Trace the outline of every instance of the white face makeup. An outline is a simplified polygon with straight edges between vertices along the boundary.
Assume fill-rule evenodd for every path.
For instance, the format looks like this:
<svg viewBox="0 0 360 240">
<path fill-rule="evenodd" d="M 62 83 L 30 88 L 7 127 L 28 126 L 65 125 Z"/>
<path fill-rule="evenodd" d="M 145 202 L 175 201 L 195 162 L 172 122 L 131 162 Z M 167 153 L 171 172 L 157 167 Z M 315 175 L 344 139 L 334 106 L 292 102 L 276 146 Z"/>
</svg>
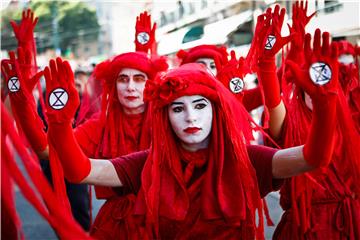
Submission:
<svg viewBox="0 0 360 240">
<path fill-rule="evenodd" d="M 307 107 L 311 110 L 313 109 L 312 100 L 310 96 L 306 93 L 304 93 L 305 103 Z"/>
<path fill-rule="evenodd" d="M 343 54 L 339 56 L 338 59 L 339 62 L 345 65 L 347 65 L 351 64 L 355 62 L 354 57 L 350 54 Z"/>
<path fill-rule="evenodd" d="M 125 114 L 136 114 L 144 112 L 145 108 L 143 98 L 143 93 L 145 86 L 146 81 L 148 78 L 145 73 L 135 69 L 129 68 L 123 68 L 120 72 L 117 78 L 116 83 L 117 93 L 118 99 L 120 103 L 123 107 Z"/>
<path fill-rule="evenodd" d="M 191 151 L 196 151 L 207 147 L 209 142 L 209 136 L 211 131 L 212 125 L 212 117 L 213 119 L 212 106 L 210 100 L 200 95 L 194 95 L 190 96 L 183 96 L 174 100 L 168 107 L 168 113 L 171 126 L 177 136 L 180 140 L 182 145 L 186 150 Z"/>
<path fill-rule="evenodd" d="M 211 58 L 200 58 L 196 60 L 196 63 L 198 63 L 202 64 L 208 68 L 215 77 L 217 75 L 217 71 L 215 63 L 213 59 Z"/>
</svg>

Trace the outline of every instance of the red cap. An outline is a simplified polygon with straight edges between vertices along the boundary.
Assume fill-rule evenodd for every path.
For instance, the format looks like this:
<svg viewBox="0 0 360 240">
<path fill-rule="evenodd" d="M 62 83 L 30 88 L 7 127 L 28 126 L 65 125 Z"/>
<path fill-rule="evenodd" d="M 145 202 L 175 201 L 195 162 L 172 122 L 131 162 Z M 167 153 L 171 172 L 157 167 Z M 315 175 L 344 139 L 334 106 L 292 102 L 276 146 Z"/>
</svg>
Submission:
<svg viewBox="0 0 360 240">
<path fill-rule="evenodd" d="M 345 40 L 342 40 L 338 42 L 339 54 L 340 55 L 344 54 L 348 54 L 355 55 L 355 47 L 349 42 Z"/>
<path fill-rule="evenodd" d="M 190 49 L 187 51 L 183 50 L 179 50 L 178 54 L 177 52 L 177 57 L 181 59 L 182 59 L 181 65 L 187 63 L 195 62 L 197 59 L 202 58 L 211 58 L 213 59 L 218 58 L 220 62 L 222 65 L 226 63 L 228 58 L 228 54 L 225 47 L 224 46 L 218 47 L 215 45 L 200 45 Z"/>
</svg>

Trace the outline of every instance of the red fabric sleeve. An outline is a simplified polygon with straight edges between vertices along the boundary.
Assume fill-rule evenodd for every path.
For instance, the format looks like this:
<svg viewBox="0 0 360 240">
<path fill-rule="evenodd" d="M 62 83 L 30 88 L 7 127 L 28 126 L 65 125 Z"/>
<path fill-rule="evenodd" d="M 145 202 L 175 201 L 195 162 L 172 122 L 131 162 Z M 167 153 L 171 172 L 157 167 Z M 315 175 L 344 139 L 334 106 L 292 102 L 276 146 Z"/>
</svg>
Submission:
<svg viewBox="0 0 360 240">
<path fill-rule="evenodd" d="M 82 150 L 88 158 L 89 157 L 95 158 L 98 156 L 95 156 L 96 150 L 101 138 L 102 134 L 103 126 L 101 122 L 98 118 L 93 118 L 80 125 L 74 130 L 74 134 L 76 139 Z"/>
<path fill-rule="evenodd" d="M 263 105 L 262 96 L 260 87 L 255 87 L 257 88 L 246 90 L 244 92 L 244 96 L 242 101 L 244 106 L 248 112 L 249 112 L 257 108 L 262 105 Z"/>
<path fill-rule="evenodd" d="M 247 149 L 249 156 L 251 162 L 256 172 L 259 189 L 260 194 L 263 199 L 266 195 L 270 192 L 279 190 L 283 183 L 283 179 L 274 179 L 272 175 L 272 161 L 274 154 L 279 150 L 263 146 L 255 145 L 247 145 Z"/>
<path fill-rule="evenodd" d="M 149 152 L 149 150 L 132 153 L 128 155 L 119 157 L 111 160 L 111 161 L 114 166 L 120 180 L 123 184 L 123 190 L 127 193 L 136 193 L 139 191 L 141 184 L 141 174 L 146 160 Z"/>
</svg>

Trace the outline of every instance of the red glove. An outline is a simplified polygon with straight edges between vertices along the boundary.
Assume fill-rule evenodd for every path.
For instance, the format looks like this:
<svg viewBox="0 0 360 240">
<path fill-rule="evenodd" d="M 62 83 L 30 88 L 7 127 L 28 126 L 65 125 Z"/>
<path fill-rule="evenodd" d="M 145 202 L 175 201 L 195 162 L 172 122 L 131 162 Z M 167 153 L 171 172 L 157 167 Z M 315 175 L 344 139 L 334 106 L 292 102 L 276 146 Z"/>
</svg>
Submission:
<svg viewBox="0 0 360 240">
<path fill-rule="evenodd" d="M 8 86 L 11 105 L 17 124 L 21 128 L 32 147 L 35 152 L 40 152 L 46 149 L 47 144 L 46 135 L 43 129 L 43 123 L 37 113 L 36 106 L 32 92 L 36 84 L 42 75 L 42 72 L 37 73 L 35 76 L 31 77 L 30 70 L 31 66 L 30 61 L 30 56 L 29 52 L 25 51 L 21 48 L 18 48 L 18 59 L 16 59 L 15 52 L 9 52 L 10 60 L 6 60 L 2 61 L 2 73 L 6 81 L 7 86 Z"/>
<path fill-rule="evenodd" d="M 13 29 L 16 38 L 18 42 L 19 47 L 21 47 L 25 50 L 29 51 L 31 55 L 31 67 L 32 67 L 31 71 L 33 75 L 37 72 L 36 55 L 36 44 L 34 38 L 34 29 L 38 21 L 38 17 L 34 18 L 34 13 L 29 9 L 22 11 L 22 19 L 19 25 L 14 21 L 11 21 L 10 23 Z"/>
<path fill-rule="evenodd" d="M 136 51 L 141 51 L 147 53 L 152 48 L 154 43 L 155 43 L 155 37 L 156 23 L 154 23 L 152 29 L 151 26 L 151 15 L 148 15 L 147 11 L 144 11 L 144 13 L 142 13 L 137 17 L 135 30 L 136 28 L 135 37 L 135 43 Z"/>
<path fill-rule="evenodd" d="M 74 84 L 74 75 L 68 62 L 66 61 L 63 62 L 61 58 L 57 58 L 55 63 L 54 59 L 49 61 L 50 68 L 46 67 L 44 71 L 46 82 L 46 93 L 47 99 L 46 103 L 47 115 L 49 124 L 48 135 L 49 144 L 53 146 L 57 153 L 63 167 L 65 177 L 71 182 L 79 183 L 89 174 L 91 167 L 89 159 L 84 155 L 75 139 L 72 129 L 72 122 L 80 102 L 78 93 Z"/>
<path fill-rule="evenodd" d="M 280 86 L 276 71 L 275 54 L 286 44 L 291 40 L 292 36 L 282 37 L 281 34 L 281 29 L 283 24 L 285 13 L 285 8 L 280 9 L 279 5 L 276 5 L 273 12 L 271 12 L 271 8 L 268 8 L 265 14 L 259 16 L 256 28 L 258 32 L 256 33 L 257 37 L 257 56 L 258 62 L 257 71 L 260 82 L 263 88 L 265 100 L 265 105 L 270 109 L 274 108 L 279 105 L 281 100 L 280 93 Z"/>
<path fill-rule="evenodd" d="M 234 51 L 231 51 L 231 58 L 229 62 L 224 65 L 220 65 L 219 59 L 214 59 L 217 69 L 219 69 L 216 76 L 219 81 L 235 95 L 238 100 L 242 102 L 242 99 L 244 95 L 245 82 L 243 80 L 246 74 L 250 73 L 250 69 L 245 63 L 245 59 L 241 57 L 238 62 L 237 58 L 236 60 L 236 55 Z"/>
<path fill-rule="evenodd" d="M 288 54 L 287 59 L 296 60 L 299 64 L 299 60 L 302 64 L 305 61 L 304 56 L 302 49 L 304 42 L 305 32 L 305 28 L 311 19 L 316 13 L 316 12 L 313 13 L 309 16 L 307 16 L 308 2 L 309 1 L 300 1 L 302 2 L 296 1 L 292 6 L 292 27 L 288 26 L 291 34 L 295 36 L 293 38 L 291 41 L 291 45 L 290 50 Z"/>
<path fill-rule="evenodd" d="M 337 97 L 339 85 L 338 80 L 338 50 L 335 42 L 330 47 L 330 36 L 328 32 L 324 32 L 322 37 L 323 41 L 321 45 L 321 33 L 318 28 L 315 32 L 313 48 L 311 50 L 311 35 L 307 34 L 305 38 L 304 53 L 305 51 L 306 64 L 303 69 L 295 62 L 288 60 L 286 63 L 292 73 L 297 85 L 304 89 L 311 98 L 313 107 L 312 124 L 303 152 L 305 160 L 311 165 L 316 167 L 325 166 L 330 162 L 334 146 L 334 135 L 336 124 L 336 111 Z"/>
</svg>

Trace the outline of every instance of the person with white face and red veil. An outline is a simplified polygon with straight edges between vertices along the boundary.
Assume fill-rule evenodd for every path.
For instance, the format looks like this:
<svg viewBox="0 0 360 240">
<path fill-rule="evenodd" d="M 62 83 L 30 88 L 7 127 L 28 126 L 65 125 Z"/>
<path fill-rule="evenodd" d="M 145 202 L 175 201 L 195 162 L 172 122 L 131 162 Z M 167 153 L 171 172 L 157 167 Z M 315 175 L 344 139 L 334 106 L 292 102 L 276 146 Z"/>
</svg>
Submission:
<svg viewBox="0 0 360 240">
<path fill-rule="evenodd" d="M 208 45 L 203 44 L 192 48 L 186 51 L 184 50 L 178 50 L 177 57 L 181 60 L 180 65 L 188 63 L 195 62 L 202 64 L 208 68 L 217 78 L 217 79 L 223 83 L 225 87 L 229 89 L 229 91 L 233 93 L 240 102 L 242 102 L 247 111 L 251 112 L 250 111 L 262 105 L 263 104 L 262 99 L 261 93 L 259 88 L 250 89 L 246 89 L 244 78 L 251 71 L 243 71 L 242 78 L 237 79 L 242 83 L 236 84 L 229 81 L 232 81 L 223 75 L 228 75 L 228 67 L 232 68 L 234 57 L 232 53 L 230 62 L 228 59 L 229 53 L 228 55 L 227 50 L 225 46 Z M 243 61 L 242 65 L 247 65 L 247 61 Z M 249 51 L 249 58 L 251 54 Z"/>
<path fill-rule="evenodd" d="M 141 51 L 121 54 L 98 65 L 94 73 L 98 80 L 103 82 L 103 87 L 101 113 L 77 127 L 74 131 L 77 142 L 88 157 L 99 158 L 112 158 L 148 148 L 150 145 L 150 119 L 147 113 L 147 107 L 143 100 L 143 92 L 146 81 L 153 79 L 157 73 L 167 69 L 167 64 L 164 58 L 155 57 L 155 58 L 148 57 L 147 53 L 141 52 L 146 48 L 142 48 Z M 26 135 L 34 146 L 33 148 L 40 158 L 44 159 L 48 157 L 49 151 L 47 145 L 46 135 L 40 124 L 21 124 Z M 33 86 L 26 86 L 32 84 L 32 79 L 18 77 L 22 79 L 22 86 L 16 94 L 14 98 L 14 104 L 18 104 L 29 95 L 29 91 L 32 90 Z M 61 89 L 57 89 L 56 93 L 48 97 L 47 101 L 56 109 L 61 109 L 67 100 L 67 94 Z M 110 188 L 99 188 L 96 189 L 97 197 L 106 199 L 126 194 L 125 192 Z M 59 67 L 62 60 L 58 59 L 55 61 L 51 61 L 50 65 L 53 74 L 52 77 L 57 79 L 57 75 L 66 74 L 73 79 L 72 71 L 65 73 L 63 68 Z M 41 121 L 35 110 L 35 106 L 30 104 L 26 104 L 28 111 L 23 111 L 23 113 L 30 122 Z M 147 20 L 141 30 L 145 32 L 148 28 L 150 16 L 146 15 L 142 15 L 137 22 L 137 28 L 144 22 L 143 17 Z M 16 73 L 9 68 L 10 78 L 14 75 L 25 75 L 21 72 Z M 20 61 L 24 58 L 22 53 L 20 59 L 15 59 L 15 54 L 13 54 L 12 62 Z M 58 171 L 52 167 L 52 172 L 55 176 Z M 147 42 L 151 42 L 150 38 Z M 24 95 L 25 97 L 19 98 Z"/>
<path fill-rule="evenodd" d="M 347 101 L 349 105 L 354 123 L 360 135 L 360 95 L 359 62 L 357 58 L 360 54 L 359 47 L 355 47 L 349 42 L 345 40 L 338 41 L 339 47 L 339 80 Z"/>
<path fill-rule="evenodd" d="M 148 103 L 152 120 L 151 124 L 152 133 L 150 149 L 110 160 L 95 160 L 87 157 L 78 145 L 70 126 L 71 119 L 78 104 L 78 100 L 67 62 L 58 60 L 45 69 L 47 96 L 51 96 L 55 88 L 63 88 L 69 97 L 63 109 L 57 110 L 47 103 L 47 116 L 49 120 L 49 129 L 48 138 L 58 155 L 63 168 L 65 177 L 71 181 L 105 186 L 120 187 L 123 191 L 136 194 L 135 208 L 128 212 L 114 205 L 103 212 L 102 220 L 107 221 L 101 235 L 110 238 L 170 239 L 203 238 L 224 238 L 263 239 L 263 219 L 260 213 L 258 226 L 255 220 L 255 211 L 261 212 L 261 202 L 260 198 L 280 187 L 283 179 L 303 173 L 328 164 L 333 152 L 333 140 L 336 104 L 323 105 L 314 103 L 314 115 L 309 136 L 304 146 L 280 150 L 259 146 L 246 146 L 241 124 L 237 119 L 244 117 L 236 98 L 205 68 L 198 63 L 185 64 L 177 68 L 157 76 L 154 81 L 147 81 L 143 96 Z M 325 88 L 321 88 L 311 83 L 308 77 L 303 85 L 316 103 L 318 94 L 332 101 L 337 97 L 332 88 L 338 83 L 335 76 Z M 66 74 L 56 74 L 57 69 L 61 69 Z"/>
<path fill-rule="evenodd" d="M 268 9 L 266 13 L 258 18 L 257 35 L 259 41 L 258 48 L 258 73 L 265 97 L 265 103 L 269 110 L 269 132 L 281 147 L 287 148 L 299 145 L 307 142 L 311 133 L 314 119 L 318 118 L 325 123 L 329 120 L 316 110 L 318 104 L 324 107 L 329 105 L 336 106 L 334 128 L 335 126 L 335 150 L 328 167 L 319 169 L 306 174 L 290 178 L 286 180 L 280 191 L 280 204 L 285 211 L 274 233 L 273 239 L 359 239 L 360 222 L 358 220 L 360 216 L 359 188 L 358 184 L 360 175 L 360 157 L 359 152 L 360 140 L 352 121 L 350 113 L 340 83 L 333 85 L 333 79 L 340 79 L 338 57 L 338 43 L 330 43 L 330 36 L 328 32 L 321 33 L 319 29 L 315 30 L 313 45 L 310 34 L 305 34 L 305 26 L 310 20 L 312 16 L 307 16 L 307 2 L 294 2 L 293 9 L 293 24 L 290 30 L 292 35 L 290 51 L 286 58 L 285 71 L 281 96 L 279 82 L 277 78 L 274 55 L 290 39 L 281 36 L 281 27 L 286 10 L 276 6 L 274 10 Z M 309 82 L 314 82 L 321 90 L 315 98 L 311 94 L 312 90 L 308 91 L 303 83 L 307 78 Z M 322 142 L 313 142 L 314 147 L 321 148 Z M 326 131 L 317 133 L 325 136 L 329 133 Z M 329 94 L 324 94 L 331 84 Z M 276 41 L 271 41 L 274 37 Z"/>
</svg>

